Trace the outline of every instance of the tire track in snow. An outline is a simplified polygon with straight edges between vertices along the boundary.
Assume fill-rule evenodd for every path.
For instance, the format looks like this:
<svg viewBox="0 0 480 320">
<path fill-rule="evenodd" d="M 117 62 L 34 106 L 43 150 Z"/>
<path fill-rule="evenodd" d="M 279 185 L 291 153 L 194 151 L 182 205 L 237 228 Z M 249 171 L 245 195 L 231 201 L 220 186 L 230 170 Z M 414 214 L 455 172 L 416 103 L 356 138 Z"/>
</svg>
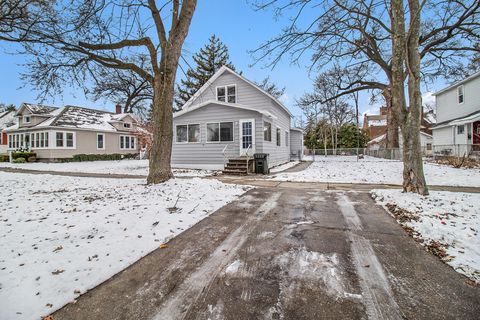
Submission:
<svg viewBox="0 0 480 320">
<path fill-rule="evenodd" d="M 202 295 L 207 292 L 216 276 L 231 262 L 259 222 L 273 209 L 277 206 L 277 202 L 281 195 L 280 191 L 271 195 L 252 215 L 248 217 L 247 221 L 230 234 L 215 250 L 210 256 L 199 268 L 183 281 L 175 291 L 166 299 L 153 319 L 157 320 L 178 319 L 183 319 L 189 314 L 189 310 Z"/>
<path fill-rule="evenodd" d="M 378 259 L 369 241 L 362 236 L 357 234 L 358 231 L 362 231 L 363 227 L 354 207 L 353 203 L 347 195 L 344 193 L 338 196 L 337 203 L 350 231 L 347 231 L 347 235 L 350 242 L 355 267 L 358 275 L 364 303 L 368 318 L 373 320 L 380 319 L 403 319 L 400 309 L 395 300 L 387 278 L 381 264 Z"/>
</svg>

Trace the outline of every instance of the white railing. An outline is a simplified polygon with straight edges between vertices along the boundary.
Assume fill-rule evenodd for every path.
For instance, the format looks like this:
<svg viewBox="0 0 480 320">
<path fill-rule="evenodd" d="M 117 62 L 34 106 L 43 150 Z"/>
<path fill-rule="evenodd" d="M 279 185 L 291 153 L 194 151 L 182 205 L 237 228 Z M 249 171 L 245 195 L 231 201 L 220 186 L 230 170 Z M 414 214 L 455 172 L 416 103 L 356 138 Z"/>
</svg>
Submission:
<svg viewBox="0 0 480 320">
<path fill-rule="evenodd" d="M 249 145 L 246 150 L 247 164 L 247 174 L 248 176 L 249 166 L 249 155 L 248 153 L 252 145 L 253 144 L 249 144 Z"/>
<path fill-rule="evenodd" d="M 224 166 L 225 168 L 228 158 L 226 155 L 226 151 L 229 145 L 228 143 L 223 149 L 222 152 L 224 159 Z"/>
</svg>

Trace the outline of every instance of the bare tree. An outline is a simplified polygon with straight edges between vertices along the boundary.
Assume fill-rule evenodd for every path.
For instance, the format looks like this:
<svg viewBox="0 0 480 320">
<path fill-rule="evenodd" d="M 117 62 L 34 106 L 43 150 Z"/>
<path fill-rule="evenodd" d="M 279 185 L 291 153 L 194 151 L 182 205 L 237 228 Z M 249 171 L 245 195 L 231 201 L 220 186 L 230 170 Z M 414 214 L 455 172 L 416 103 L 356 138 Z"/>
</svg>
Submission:
<svg viewBox="0 0 480 320">
<path fill-rule="evenodd" d="M 418 136 L 420 128 L 415 122 L 405 123 L 414 113 L 401 113 L 400 110 L 407 110 L 406 99 L 394 98 L 400 79 L 393 80 L 394 60 L 398 57 L 394 52 L 392 41 L 394 35 L 392 16 L 393 1 L 377 0 L 307 0 L 303 1 L 285 0 L 270 0 L 257 3 L 258 9 L 275 8 L 276 15 L 293 11 L 291 22 L 279 35 L 267 41 L 252 53 L 258 61 L 268 59 L 268 65 L 275 66 L 285 55 L 289 55 L 292 62 L 299 63 L 302 56 L 308 52 L 313 60 L 310 68 L 328 66 L 332 61 L 347 70 L 364 70 L 356 79 L 346 79 L 342 84 L 340 95 L 350 95 L 353 91 L 368 90 L 377 90 L 382 92 L 392 113 L 388 115 L 391 129 L 399 126 L 414 131 L 408 134 L 403 133 L 405 148 L 418 148 L 415 141 L 407 141 L 412 137 Z M 423 0 L 423 5 L 417 14 L 408 18 L 417 18 L 421 13 L 429 18 L 410 25 L 408 33 L 408 46 L 415 46 L 418 41 L 419 63 L 422 78 L 428 80 L 447 75 L 450 71 L 464 66 L 467 57 L 480 51 L 476 44 L 480 38 L 480 2 L 473 0 Z M 406 171 L 414 170 L 421 184 L 423 173 L 421 162 L 410 157 L 419 157 L 420 150 L 413 151 L 404 162 Z M 427 189 L 421 186 L 413 187 L 415 182 L 404 180 L 404 190 L 426 193 Z M 308 21 L 304 14 L 312 8 L 318 11 L 318 15 Z M 416 71 L 404 70 L 403 85 L 407 76 L 418 77 Z M 402 63 L 408 58 L 418 58 L 412 52 L 410 56 L 403 56 Z M 408 2 L 408 10 L 415 10 L 415 4 Z M 391 127 L 392 121 L 398 123 Z M 418 93 L 412 94 L 413 99 Z M 404 179 L 409 178 L 404 173 Z M 410 64 L 403 64 L 404 68 Z M 416 87 L 416 83 L 411 84 Z"/>
<path fill-rule="evenodd" d="M 286 88 L 284 87 L 280 87 L 275 83 L 271 81 L 270 80 L 270 76 L 268 76 L 259 82 L 256 82 L 256 86 L 257 85 L 264 90 L 276 98 L 280 98 L 285 92 Z"/>
<path fill-rule="evenodd" d="M 197 0 L 147 1 L 117 1 L 97 0 L 85 1 L 74 0 L 66 2 L 59 2 L 44 11 L 39 22 L 36 15 L 27 14 L 16 20 L 10 33 L 10 39 L 22 42 L 25 54 L 30 55 L 29 72 L 23 77 L 44 92 L 60 92 L 66 84 L 75 85 L 84 88 L 94 74 L 94 68 L 99 65 L 105 68 L 129 71 L 150 83 L 153 93 L 152 121 L 153 125 L 153 145 L 150 155 L 148 183 L 157 183 L 165 181 L 172 177 L 170 162 L 173 132 L 172 125 L 172 112 L 175 78 L 182 47 L 188 32 L 192 17 L 196 7 Z M 143 67 L 137 63 L 140 56 L 148 56 L 148 67 Z"/>
</svg>

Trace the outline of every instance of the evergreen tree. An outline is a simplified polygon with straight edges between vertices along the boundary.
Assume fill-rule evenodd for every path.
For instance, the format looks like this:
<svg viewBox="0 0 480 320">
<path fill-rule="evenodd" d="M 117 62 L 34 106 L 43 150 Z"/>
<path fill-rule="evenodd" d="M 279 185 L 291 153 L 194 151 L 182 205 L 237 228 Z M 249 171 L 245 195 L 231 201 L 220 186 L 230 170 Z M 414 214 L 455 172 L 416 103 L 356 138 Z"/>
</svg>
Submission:
<svg viewBox="0 0 480 320">
<path fill-rule="evenodd" d="M 227 46 L 216 36 L 212 35 L 210 38 L 208 43 L 197 53 L 192 57 L 196 65 L 195 69 L 189 68 L 186 74 L 186 78 L 182 80 L 180 85 L 177 85 L 177 92 L 175 100 L 176 105 L 180 109 L 213 75 L 224 65 L 235 71 L 235 69 L 230 60 Z"/>
</svg>

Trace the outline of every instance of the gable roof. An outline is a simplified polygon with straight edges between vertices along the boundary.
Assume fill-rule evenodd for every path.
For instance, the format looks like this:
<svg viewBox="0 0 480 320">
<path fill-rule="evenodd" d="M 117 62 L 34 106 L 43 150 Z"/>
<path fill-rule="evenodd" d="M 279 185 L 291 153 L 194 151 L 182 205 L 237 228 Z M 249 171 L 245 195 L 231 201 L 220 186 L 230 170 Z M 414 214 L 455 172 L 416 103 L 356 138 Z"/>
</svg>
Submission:
<svg viewBox="0 0 480 320">
<path fill-rule="evenodd" d="M 24 108 L 27 108 L 32 114 L 42 116 L 48 116 L 59 109 L 58 107 L 42 105 L 40 104 L 22 103 L 15 115 L 18 116 Z"/>
<path fill-rule="evenodd" d="M 452 89 L 467 82 L 476 78 L 480 76 L 480 71 L 469 76 L 462 80 L 456 82 L 447 87 L 436 92 L 431 95 L 436 96 Z"/>
<path fill-rule="evenodd" d="M 276 119 L 277 117 L 271 114 L 270 112 L 249 107 L 244 105 L 224 102 L 220 101 L 213 100 L 209 100 L 202 103 L 186 109 L 182 109 L 181 111 L 176 112 L 173 114 L 173 118 L 175 118 L 181 116 L 185 114 L 199 109 L 209 105 L 213 104 L 231 107 L 250 111 L 257 112 L 266 116 Z"/>
<path fill-rule="evenodd" d="M 193 101 L 201 95 L 214 81 L 224 73 L 228 72 L 234 75 L 240 79 L 246 82 L 274 101 L 276 103 L 283 109 L 292 117 L 293 116 L 289 110 L 276 98 L 264 90 L 254 83 L 226 66 L 222 66 L 195 94 L 186 102 L 182 108 L 183 109 L 189 108 Z"/>
<path fill-rule="evenodd" d="M 8 127 L 15 125 L 18 120 L 16 119 L 15 115 L 16 111 L 14 110 L 10 111 L 6 111 L 0 114 L 0 131 Z"/>
<path fill-rule="evenodd" d="M 48 118 L 38 124 L 27 128 L 30 129 L 52 127 L 70 129 L 92 130 L 101 131 L 118 131 L 112 124 L 118 122 L 130 115 L 137 123 L 137 119 L 134 115 L 128 114 L 114 114 L 110 112 L 87 108 L 76 106 L 68 105 L 61 108 L 40 106 L 41 114 Z M 7 130 L 15 130 L 19 129 L 18 124 L 16 126 L 10 127 Z M 30 109 L 31 104 L 22 104 L 22 108 L 25 107 Z M 38 113 L 38 108 L 33 109 Z"/>
</svg>

